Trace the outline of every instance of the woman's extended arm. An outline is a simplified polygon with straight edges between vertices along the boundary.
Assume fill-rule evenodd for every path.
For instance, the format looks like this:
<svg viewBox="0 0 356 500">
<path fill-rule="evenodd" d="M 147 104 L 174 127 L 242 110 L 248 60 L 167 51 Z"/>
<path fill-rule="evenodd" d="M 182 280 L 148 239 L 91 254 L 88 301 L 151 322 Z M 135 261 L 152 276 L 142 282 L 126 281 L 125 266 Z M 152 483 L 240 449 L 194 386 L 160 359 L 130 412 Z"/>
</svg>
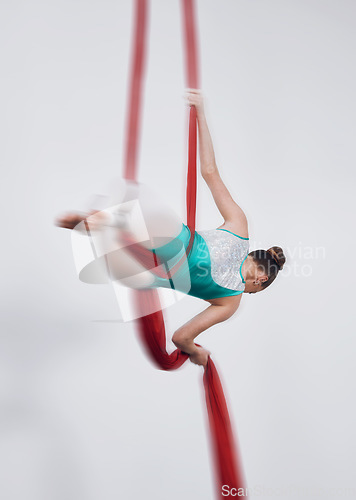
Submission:
<svg viewBox="0 0 356 500">
<path fill-rule="evenodd" d="M 205 115 L 202 95 L 198 89 L 188 89 L 187 100 L 189 104 L 195 106 L 197 114 L 199 141 L 199 150 L 201 174 L 208 186 L 212 194 L 217 207 L 225 221 L 224 227 L 225 227 L 243 237 L 248 237 L 248 228 L 247 219 L 241 207 L 235 202 L 220 176 L 216 162 L 212 141 L 206 119 Z"/>
<path fill-rule="evenodd" d="M 172 338 L 173 343 L 180 349 L 190 355 L 191 361 L 197 364 L 205 365 L 207 361 L 208 351 L 195 345 L 194 340 L 198 335 L 210 327 L 229 318 L 237 309 L 240 303 L 241 295 L 227 297 L 222 300 L 223 304 L 212 304 L 178 329 L 174 334 Z"/>
</svg>

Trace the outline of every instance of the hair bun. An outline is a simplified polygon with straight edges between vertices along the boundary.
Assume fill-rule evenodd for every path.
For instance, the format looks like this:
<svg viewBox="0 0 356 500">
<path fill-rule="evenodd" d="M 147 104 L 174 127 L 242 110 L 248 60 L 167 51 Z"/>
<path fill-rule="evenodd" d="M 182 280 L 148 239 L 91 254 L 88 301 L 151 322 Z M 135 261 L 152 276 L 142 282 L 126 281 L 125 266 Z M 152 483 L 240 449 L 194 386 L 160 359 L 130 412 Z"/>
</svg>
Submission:
<svg viewBox="0 0 356 500">
<path fill-rule="evenodd" d="M 279 269 L 280 271 L 283 267 L 286 261 L 286 258 L 283 252 L 282 248 L 278 247 L 279 246 L 274 246 L 267 250 L 267 251 L 272 257 L 275 261 L 279 267 Z"/>
</svg>

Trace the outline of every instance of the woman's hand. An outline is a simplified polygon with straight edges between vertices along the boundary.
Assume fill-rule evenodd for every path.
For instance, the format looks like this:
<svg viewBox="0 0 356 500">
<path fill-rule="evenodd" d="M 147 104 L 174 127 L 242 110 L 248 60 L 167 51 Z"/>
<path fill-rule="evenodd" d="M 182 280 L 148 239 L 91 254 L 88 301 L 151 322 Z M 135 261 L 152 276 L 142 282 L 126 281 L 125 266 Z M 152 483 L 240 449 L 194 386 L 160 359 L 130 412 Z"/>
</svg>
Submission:
<svg viewBox="0 0 356 500">
<path fill-rule="evenodd" d="M 192 363 L 206 367 L 205 366 L 207 365 L 208 359 L 211 353 L 207 350 L 202 347 L 196 346 L 196 351 L 192 354 L 191 354 L 189 358 Z"/>
<path fill-rule="evenodd" d="M 186 89 L 186 94 L 185 96 L 187 101 L 187 105 L 190 106 L 195 106 L 196 110 L 200 113 L 204 113 L 204 108 L 203 97 L 200 90 L 198 89 L 193 89 L 190 88 Z"/>
</svg>

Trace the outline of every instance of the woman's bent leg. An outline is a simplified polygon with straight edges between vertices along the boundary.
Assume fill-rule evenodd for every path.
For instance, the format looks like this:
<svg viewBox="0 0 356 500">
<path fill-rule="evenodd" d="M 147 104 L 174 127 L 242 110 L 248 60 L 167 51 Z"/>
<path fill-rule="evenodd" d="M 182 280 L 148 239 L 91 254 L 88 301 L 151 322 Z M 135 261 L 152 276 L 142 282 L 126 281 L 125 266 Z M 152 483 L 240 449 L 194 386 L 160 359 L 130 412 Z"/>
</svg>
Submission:
<svg viewBox="0 0 356 500">
<path fill-rule="evenodd" d="M 156 248 L 168 243 L 178 236 L 182 229 L 182 222 L 175 212 L 162 201 L 159 195 L 145 185 L 131 182 L 124 181 L 124 189 L 118 195 L 110 198 L 110 206 L 103 211 L 108 217 L 103 219 L 103 225 L 101 229 L 102 243 L 103 248 L 100 253 L 105 255 L 106 267 L 111 280 L 118 280 L 125 286 L 133 288 L 143 288 L 151 286 L 155 280 L 154 274 L 145 268 L 121 243 L 123 231 L 129 232 L 133 239 L 148 249 Z M 88 223 L 90 229 L 91 223 L 90 217 Z M 113 250 L 115 246 L 115 241 L 117 249 Z"/>
</svg>

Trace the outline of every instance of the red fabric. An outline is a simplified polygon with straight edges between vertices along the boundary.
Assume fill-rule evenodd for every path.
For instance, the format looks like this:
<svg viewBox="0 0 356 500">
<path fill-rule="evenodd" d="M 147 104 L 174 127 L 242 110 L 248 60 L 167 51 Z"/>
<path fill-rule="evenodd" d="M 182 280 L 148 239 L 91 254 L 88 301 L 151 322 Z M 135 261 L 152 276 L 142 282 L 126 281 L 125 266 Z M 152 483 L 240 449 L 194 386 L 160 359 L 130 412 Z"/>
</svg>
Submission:
<svg viewBox="0 0 356 500">
<path fill-rule="evenodd" d="M 134 47 L 131 70 L 129 104 L 127 118 L 127 128 L 124 170 L 124 177 L 129 180 L 136 180 L 137 176 L 137 164 L 138 148 L 139 130 L 141 115 L 142 86 L 144 71 L 146 46 L 147 14 L 147 0 L 136 0 L 136 7 L 135 12 L 136 16 L 135 25 L 135 32 L 133 37 Z"/>
<path fill-rule="evenodd" d="M 226 485 L 230 488 L 244 488 L 242 468 L 238 460 L 230 419 L 220 379 L 213 361 L 210 357 L 204 372 L 203 379 L 212 446 L 216 488 L 216 498 L 221 499 L 226 497 L 222 493 L 222 486 Z M 134 46 L 129 105 L 125 164 L 124 173 L 125 179 L 136 180 L 136 173 L 142 89 L 145 55 L 145 38 L 147 22 L 147 0 L 136 0 L 136 13 Z M 158 367 L 163 370 L 173 370 L 178 368 L 190 357 L 178 349 L 169 354 L 166 350 L 166 336 L 163 314 L 159 307 L 158 290 L 146 290 L 135 290 L 135 306 L 139 315 L 148 310 L 158 310 L 158 312 L 141 316 L 137 321 L 139 335 L 146 352 Z M 189 122 L 188 166 L 187 185 L 187 224 L 191 231 L 188 253 L 193 242 L 195 229 L 196 199 L 196 171 L 197 137 L 196 110 L 192 106 L 190 110 Z M 182 0 L 184 26 L 186 61 L 188 87 L 198 88 L 197 56 L 193 0 Z M 136 256 L 140 256 L 141 262 L 150 269 L 158 264 L 153 253 L 127 236 L 127 240 Z"/>
<path fill-rule="evenodd" d="M 189 121 L 188 154 L 188 164 L 187 183 L 186 196 L 187 218 L 187 224 L 190 230 L 191 235 L 187 250 L 187 254 L 188 256 L 192 247 L 195 233 L 196 213 L 197 175 L 196 160 L 197 152 L 197 130 L 196 111 L 195 107 L 191 107 L 190 110 Z"/>
<path fill-rule="evenodd" d="M 212 455 L 214 463 L 215 472 L 216 498 L 220 499 L 225 498 L 222 494 L 222 487 L 227 484 L 230 490 L 234 488 L 244 488 L 244 479 L 241 464 L 238 457 L 237 448 L 235 444 L 228 410 L 221 382 L 215 365 L 210 357 L 204 372 L 203 379 L 211 439 Z M 163 314 L 160 310 L 154 313 L 142 317 L 137 321 L 140 338 L 146 352 L 153 362 L 162 370 L 174 370 L 182 366 L 189 356 L 178 349 L 169 354 L 166 349 L 166 335 Z M 135 290 L 137 312 L 157 309 L 159 302 L 157 290 Z"/>
</svg>

